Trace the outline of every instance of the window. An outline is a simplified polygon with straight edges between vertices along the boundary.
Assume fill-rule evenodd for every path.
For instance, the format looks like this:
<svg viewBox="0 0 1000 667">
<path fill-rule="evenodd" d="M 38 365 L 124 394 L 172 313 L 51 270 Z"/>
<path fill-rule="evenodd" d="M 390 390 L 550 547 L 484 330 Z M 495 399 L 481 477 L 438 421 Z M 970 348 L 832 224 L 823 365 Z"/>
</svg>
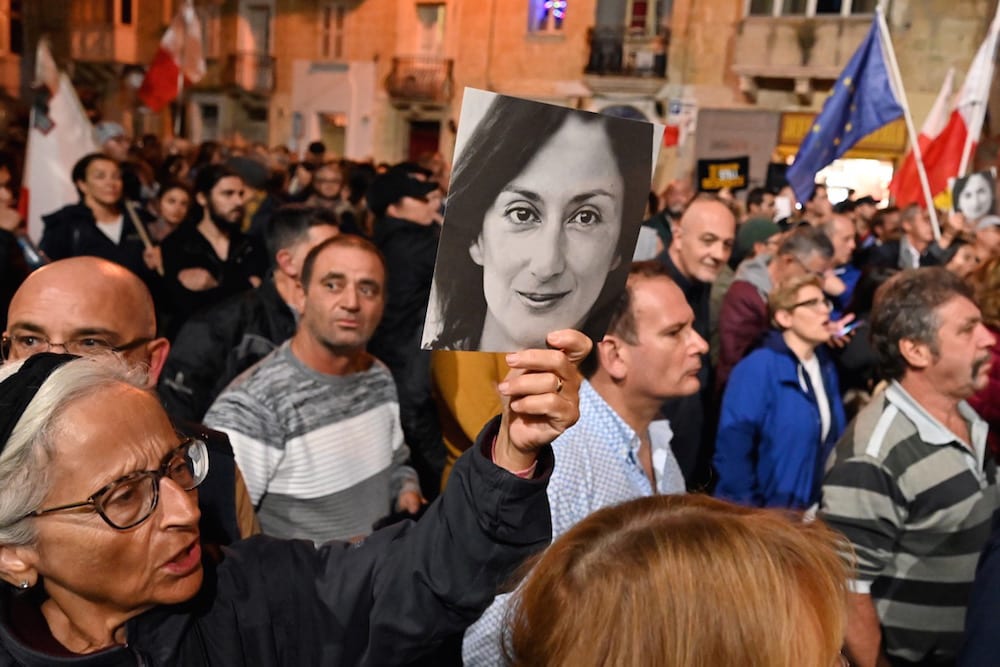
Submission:
<svg viewBox="0 0 1000 667">
<path fill-rule="evenodd" d="M 645 30 L 647 21 L 647 17 L 649 10 L 649 4 L 648 0 L 633 0 L 631 10 L 631 15 L 629 25 L 630 29 L 638 29 Z"/>
<path fill-rule="evenodd" d="M 746 14 L 751 16 L 838 16 L 865 15 L 874 13 L 879 0 L 746 0 Z"/>
<path fill-rule="evenodd" d="M 417 51 L 420 55 L 437 56 L 442 55 L 444 46 L 445 8 L 444 3 L 421 3 L 416 6 L 419 28 Z"/>
<path fill-rule="evenodd" d="M 555 33 L 561 31 L 567 10 L 568 0 L 530 0 L 529 31 L 537 33 Z"/>
<path fill-rule="evenodd" d="M 245 20 L 247 29 L 244 33 L 245 39 L 241 48 L 245 51 L 260 54 L 271 54 L 271 7 L 266 5 L 252 5 L 245 7 L 241 7 L 241 21 Z"/>
<path fill-rule="evenodd" d="M 323 59 L 339 59 L 343 58 L 345 30 L 344 32 L 346 9 L 344 5 L 338 3 L 325 6 L 322 10 L 320 26 L 320 54 Z"/>
<path fill-rule="evenodd" d="M 121 0 L 120 5 L 120 22 L 124 25 L 132 25 L 133 7 L 132 0 Z"/>
<path fill-rule="evenodd" d="M 3 0 L 0 0 L 0 55 L 12 54 L 21 54 L 23 50 L 23 36 L 21 18 L 21 0 L 10 0 L 9 4 Z"/>
<path fill-rule="evenodd" d="M 219 105 L 212 103 L 199 103 L 202 127 L 202 140 L 214 140 L 220 137 L 220 120 Z"/>
<path fill-rule="evenodd" d="M 24 55 L 24 33 L 22 7 L 22 0 L 11 0 L 10 5 L 9 27 L 10 31 L 9 50 L 12 54 Z"/>
<path fill-rule="evenodd" d="M 219 6 L 216 4 L 211 4 L 197 7 L 197 13 L 200 19 L 203 49 L 203 54 L 206 59 L 216 59 L 220 57 L 220 21 Z"/>
<path fill-rule="evenodd" d="M 115 12 L 115 0 L 78 0 L 70 4 L 70 24 L 79 26 L 113 25 Z"/>
</svg>

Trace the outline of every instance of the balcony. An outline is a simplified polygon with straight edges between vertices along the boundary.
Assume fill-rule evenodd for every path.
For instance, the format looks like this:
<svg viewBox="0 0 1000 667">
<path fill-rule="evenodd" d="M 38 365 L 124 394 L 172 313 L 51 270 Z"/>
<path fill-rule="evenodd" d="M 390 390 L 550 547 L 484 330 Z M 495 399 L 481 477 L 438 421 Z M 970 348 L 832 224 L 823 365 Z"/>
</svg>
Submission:
<svg viewBox="0 0 1000 667">
<path fill-rule="evenodd" d="M 596 92 L 628 92 L 653 94 L 663 85 L 667 69 L 667 38 L 659 35 L 650 36 L 641 30 L 630 30 L 622 26 L 598 26 L 589 30 L 589 59 L 584 72 L 587 85 Z"/>
<path fill-rule="evenodd" d="M 393 58 L 392 69 L 385 82 L 386 89 L 394 103 L 423 103 L 437 105 L 443 105 L 449 102 L 452 97 L 454 85 L 452 76 L 453 60 L 432 56 L 402 56 Z"/>
<path fill-rule="evenodd" d="M 238 52 L 229 56 L 223 76 L 223 84 L 234 86 L 248 92 L 260 95 L 267 95 L 273 92 L 275 86 L 274 73 L 275 58 L 267 54 L 256 52 Z"/>
<path fill-rule="evenodd" d="M 870 16 L 835 16 L 831 15 L 812 18 L 751 16 L 744 19 L 738 28 L 733 56 L 733 72 L 740 77 L 740 91 L 752 102 L 756 99 L 758 87 L 777 87 L 781 89 L 793 86 L 801 104 L 809 104 L 818 81 L 831 81 L 836 79 L 868 32 L 871 24 Z"/>
<path fill-rule="evenodd" d="M 109 23 L 73 27 L 70 32 L 70 56 L 72 60 L 91 62 L 115 62 L 116 58 L 114 26 Z"/>
</svg>

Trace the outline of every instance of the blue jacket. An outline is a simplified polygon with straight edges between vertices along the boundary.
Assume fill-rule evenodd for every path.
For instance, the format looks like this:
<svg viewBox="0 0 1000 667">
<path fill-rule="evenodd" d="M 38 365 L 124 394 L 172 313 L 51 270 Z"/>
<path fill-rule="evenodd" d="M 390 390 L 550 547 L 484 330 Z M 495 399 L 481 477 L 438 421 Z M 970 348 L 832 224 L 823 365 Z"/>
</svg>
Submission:
<svg viewBox="0 0 1000 667">
<path fill-rule="evenodd" d="M 831 422 L 827 437 L 821 441 L 821 424 L 818 404 L 808 373 L 777 331 L 770 331 L 761 347 L 742 360 L 734 369 L 724 393 L 714 460 L 718 478 L 715 495 L 746 505 L 806 508 L 818 501 L 824 461 L 845 428 L 845 418 L 835 366 L 824 345 L 816 350 L 830 407 Z"/>
</svg>

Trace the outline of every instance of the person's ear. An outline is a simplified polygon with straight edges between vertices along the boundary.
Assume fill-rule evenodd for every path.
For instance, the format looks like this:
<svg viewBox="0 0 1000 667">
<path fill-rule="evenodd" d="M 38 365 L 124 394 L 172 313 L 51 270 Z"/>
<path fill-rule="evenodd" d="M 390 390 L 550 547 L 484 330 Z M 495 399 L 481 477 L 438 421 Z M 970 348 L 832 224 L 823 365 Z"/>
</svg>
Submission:
<svg viewBox="0 0 1000 667">
<path fill-rule="evenodd" d="M 613 381 L 623 381 L 627 376 L 631 360 L 631 350 L 621 339 L 613 335 L 606 335 L 603 339 L 597 343 L 596 353 L 599 366 Z"/>
<path fill-rule="evenodd" d="M 922 369 L 926 368 L 932 364 L 934 360 L 934 356 L 930 348 L 927 344 L 904 338 L 899 341 L 898 346 L 901 355 L 909 366 L 918 369 Z"/>
<path fill-rule="evenodd" d="M 290 306 L 297 312 L 301 314 L 304 310 L 304 306 L 306 295 L 305 289 L 300 279 L 295 281 L 295 284 L 292 291 Z"/>
<path fill-rule="evenodd" d="M 484 266 L 484 254 L 482 246 L 483 245 L 482 234 L 479 234 L 469 249 L 469 254 L 474 263 L 480 266 Z"/>
<path fill-rule="evenodd" d="M 293 277 L 297 276 L 296 272 L 292 263 L 293 259 L 291 251 L 285 247 L 277 251 L 275 258 L 276 265 L 280 271 L 288 276 Z"/>
<path fill-rule="evenodd" d="M 31 588 L 37 584 L 39 577 L 36 566 L 38 556 L 35 548 L 27 546 L 20 546 L 0 545 L 0 579 L 12 584 L 16 588 Z"/>
<path fill-rule="evenodd" d="M 170 343 L 168 339 L 162 337 L 155 339 L 147 344 L 147 350 L 149 354 L 149 360 L 148 383 L 151 388 L 156 386 L 168 356 L 170 348 Z"/>
<path fill-rule="evenodd" d="M 671 245 L 675 245 L 679 246 L 681 238 L 683 234 L 681 226 L 679 221 L 670 220 L 669 225 L 671 233 Z"/>
<path fill-rule="evenodd" d="M 773 317 L 774 321 L 782 331 L 791 327 L 793 315 L 790 311 L 784 310 L 776 310 Z"/>
<path fill-rule="evenodd" d="M 197 192 L 195 195 L 195 200 L 201 207 L 206 208 L 208 203 L 207 199 L 203 193 Z"/>
</svg>

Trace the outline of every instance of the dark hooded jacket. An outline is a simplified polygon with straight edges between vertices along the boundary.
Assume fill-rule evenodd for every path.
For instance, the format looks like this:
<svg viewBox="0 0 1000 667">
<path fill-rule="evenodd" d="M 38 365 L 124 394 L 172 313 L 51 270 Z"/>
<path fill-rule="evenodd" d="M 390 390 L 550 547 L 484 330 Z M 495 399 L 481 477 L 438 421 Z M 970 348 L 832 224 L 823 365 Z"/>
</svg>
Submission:
<svg viewBox="0 0 1000 667">
<path fill-rule="evenodd" d="M 554 459 L 550 447 L 541 450 L 535 479 L 523 480 L 492 464 L 487 457 L 500 423 L 497 417 L 481 433 L 476 446 L 460 458 L 453 471 L 447 490 L 418 523 L 406 522 L 378 531 L 360 544 L 330 543 L 316 549 L 311 542 L 255 537 L 225 548 L 221 562 L 206 564 L 203 588 L 194 599 L 179 605 L 157 607 L 127 622 L 127 644 L 80 657 L 58 652 L 33 595 L 21 596 L 5 585 L 0 603 L 0 666 L 27 665 L 102 666 L 278 666 L 405 665 L 436 647 L 442 640 L 464 630 L 489 605 L 499 587 L 526 557 L 543 548 L 552 539 L 546 488 Z"/>
</svg>

